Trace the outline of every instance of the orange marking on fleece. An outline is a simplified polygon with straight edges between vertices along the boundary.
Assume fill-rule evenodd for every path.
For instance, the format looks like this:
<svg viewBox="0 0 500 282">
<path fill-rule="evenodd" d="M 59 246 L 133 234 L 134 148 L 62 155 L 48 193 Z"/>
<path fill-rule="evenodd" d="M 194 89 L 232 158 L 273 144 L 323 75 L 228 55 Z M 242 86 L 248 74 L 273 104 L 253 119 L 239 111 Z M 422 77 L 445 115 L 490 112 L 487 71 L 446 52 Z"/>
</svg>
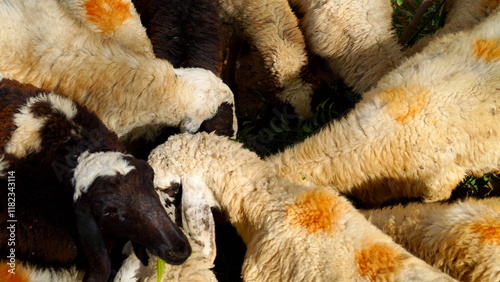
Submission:
<svg viewBox="0 0 500 282">
<path fill-rule="evenodd" d="M 345 207 L 340 203 L 338 198 L 331 191 L 323 190 L 310 190 L 299 194 L 295 200 L 295 204 L 286 207 L 287 219 L 291 224 L 305 228 L 309 233 L 313 233 L 321 231 L 332 232 L 335 217 L 342 214 L 342 211 Z"/>
<path fill-rule="evenodd" d="M 87 20 L 96 24 L 96 25 L 101 31 L 101 33 L 106 33 L 115 31 L 121 25 L 128 19 L 132 17 L 130 10 L 130 3 L 126 3 L 120 0 L 88 0 L 83 5 L 86 11 Z"/>
<path fill-rule="evenodd" d="M 491 11 L 492 11 L 497 8 L 500 3 L 500 0 L 485 0 L 484 3 L 490 10 Z"/>
<path fill-rule="evenodd" d="M 481 59 L 487 62 L 490 62 L 500 60 L 500 40 L 496 39 L 478 39 L 475 41 L 474 48 L 474 53 L 478 59 Z"/>
<path fill-rule="evenodd" d="M 493 219 L 489 220 L 485 223 L 478 223 L 471 226 L 472 231 L 480 236 L 482 243 L 493 244 L 500 244 L 500 222 L 497 221 Z"/>
<path fill-rule="evenodd" d="M 368 277 L 370 281 L 383 281 L 380 276 L 384 276 L 388 274 L 393 273 L 400 267 L 401 269 L 403 256 L 397 251 L 392 249 L 390 246 L 381 244 L 374 244 L 360 251 L 355 254 L 355 258 L 357 263 L 357 271 L 363 276 Z"/>
<path fill-rule="evenodd" d="M 412 88 L 408 87 L 404 88 L 400 88 L 390 89 L 383 92 L 379 96 L 386 105 L 388 113 L 395 118 L 398 123 L 402 124 L 404 123 L 419 113 L 428 105 L 429 99 L 430 90 L 423 88 L 417 86 Z"/>
<path fill-rule="evenodd" d="M 29 280 L 24 272 L 20 267 L 19 265 L 16 265 L 15 269 L 13 270 L 11 268 L 7 263 L 7 261 L 0 261 L 0 281 L 5 282 L 29 282 Z M 14 273 L 12 273 L 12 271 L 14 271 Z"/>
</svg>

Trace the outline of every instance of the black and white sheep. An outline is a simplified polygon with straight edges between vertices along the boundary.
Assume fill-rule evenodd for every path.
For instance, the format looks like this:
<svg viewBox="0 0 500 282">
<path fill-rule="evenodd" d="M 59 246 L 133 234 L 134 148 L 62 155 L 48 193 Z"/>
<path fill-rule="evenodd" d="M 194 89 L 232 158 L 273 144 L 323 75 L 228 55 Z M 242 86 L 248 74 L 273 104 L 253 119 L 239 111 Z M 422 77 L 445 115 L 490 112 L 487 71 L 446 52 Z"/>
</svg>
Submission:
<svg viewBox="0 0 500 282">
<path fill-rule="evenodd" d="M 500 86 L 500 9 L 492 15 L 474 29 L 447 35 L 432 42 L 421 52 L 410 58 L 379 81 L 376 88 L 364 94 L 364 98 L 343 119 L 333 121 L 315 135 L 267 159 L 278 169 L 280 175 L 296 183 L 307 185 L 330 186 L 343 193 L 356 196 L 363 202 L 376 204 L 398 197 L 422 197 L 427 201 L 437 201 L 449 198 L 453 189 L 467 175 L 480 175 L 500 170 Z"/>
<path fill-rule="evenodd" d="M 0 71 L 12 78 L 63 94 L 84 105 L 97 114 L 107 127 L 116 132 L 120 138 L 135 129 L 154 124 L 180 127 L 182 131 L 193 132 L 200 130 L 215 131 L 219 134 L 234 136 L 237 129 L 236 118 L 234 114 L 234 97 L 228 86 L 210 71 L 197 68 L 186 68 L 174 69 L 169 62 L 130 50 L 113 40 L 107 40 L 78 21 L 68 9 L 55 0 L 43 1 L 30 0 L 21 2 L 8 0 L 0 2 Z"/>
<path fill-rule="evenodd" d="M 84 281 L 104 281 L 109 277 L 111 264 L 109 253 L 120 240 L 131 240 L 137 254 L 143 262 L 147 261 L 146 250 L 172 264 L 182 264 L 192 252 L 186 237 L 168 217 L 153 186 L 153 170 L 145 161 L 136 159 L 125 153 L 115 133 L 107 129 L 97 116 L 64 96 L 41 90 L 31 85 L 4 78 L 0 82 L 0 154 L 3 160 L 2 167 L 15 175 L 15 213 L 4 202 L 0 203 L 0 255 L 5 259 L 11 247 L 5 239 L 9 236 L 7 227 L 12 216 L 17 220 L 15 235 L 15 255 L 17 260 L 39 268 L 60 268 L 67 269 L 73 266 L 85 271 Z M 0 188 L 0 198 L 6 199 L 10 191 Z M 3 176 L 0 180 L 2 187 L 7 187 L 8 176 Z"/>
</svg>

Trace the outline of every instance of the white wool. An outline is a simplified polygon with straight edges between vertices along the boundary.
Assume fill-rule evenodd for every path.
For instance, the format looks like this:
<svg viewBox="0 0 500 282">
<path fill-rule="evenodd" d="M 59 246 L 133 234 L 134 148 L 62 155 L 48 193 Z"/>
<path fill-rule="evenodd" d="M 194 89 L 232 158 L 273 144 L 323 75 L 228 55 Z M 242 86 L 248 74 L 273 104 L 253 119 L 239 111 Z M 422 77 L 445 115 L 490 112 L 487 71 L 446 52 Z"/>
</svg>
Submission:
<svg viewBox="0 0 500 282">
<path fill-rule="evenodd" d="M 190 189 L 202 198 L 200 189 L 211 193 L 240 235 L 247 247 L 242 273 L 244 281 L 416 281 L 456 281 L 450 277 L 431 267 L 421 260 L 413 256 L 371 224 L 346 200 L 330 189 L 315 187 L 311 188 L 294 184 L 277 176 L 275 169 L 252 152 L 242 148 L 242 144 L 214 134 L 198 133 L 171 136 L 167 142 L 157 147 L 150 155 L 148 161 L 155 171 L 155 183 L 171 183 L 180 179 L 182 187 Z"/>
<path fill-rule="evenodd" d="M 297 115 L 301 118 L 309 118 L 311 114 L 310 106 L 313 93 L 313 86 L 301 77 L 307 69 L 307 52 L 304 38 L 298 26 L 298 21 L 289 4 L 286 0 L 219 0 L 221 11 L 225 20 L 234 24 L 237 30 L 241 30 L 245 38 L 249 39 L 250 43 L 254 45 L 261 54 L 266 68 L 269 72 L 276 86 L 284 90 L 277 96 L 283 101 L 293 106 Z"/>
<path fill-rule="evenodd" d="M 80 197 L 82 193 L 86 193 L 96 178 L 103 176 L 115 176 L 116 174 L 125 175 L 136 167 L 130 165 L 128 161 L 124 159 L 125 154 L 117 152 L 104 152 L 90 153 L 87 151 L 78 156 L 78 164 L 75 169 L 72 181 L 75 187 L 75 190 L 73 198 L 75 202 Z"/>
<path fill-rule="evenodd" d="M 124 42 L 130 42 L 130 38 L 118 40 L 103 40 L 102 36 L 83 25 L 79 19 L 57 0 L 39 1 L 35 0 L 19 1 L 8 0 L 0 2 L 0 72 L 8 75 L 17 80 L 32 84 L 37 87 L 51 90 L 66 96 L 85 106 L 102 120 L 106 126 L 122 137 L 135 129 L 150 126 L 166 126 L 181 127 L 193 133 L 202 122 L 213 117 L 219 107 L 224 103 L 232 104 L 234 112 L 234 98 L 228 87 L 213 72 L 194 69 L 177 70 L 167 61 L 154 58 L 150 55 L 132 50 L 124 46 Z M 233 116 L 233 131 L 237 131 L 235 116 Z M 27 50 L 24 46 L 31 46 Z M 39 15 L 36 19 L 33 14 Z"/>
<path fill-rule="evenodd" d="M 267 158 L 279 172 L 281 176 L 301 185 L 332 187 L 342 193 L 355 196 L 364 203 L 377 205 L 397 197 L 420 197 L 429 202 L 443 200 L 450 197 L 452 191 L 466 175 L 478 176 L 500 170 L 500 135 L 498 131 L 500 102 L 500 59 L 498 55 L 500 31 L 500 12 L 495 13 L 473 29 L 447 35 L 432 42 L 423 51 L 408 59 L 380 80 L 375 88 L 364 94 L 363 99 L 342 119 L 332 121 L 317 133 L 301 142 Z"/>
<path fill-rule="evenodd" d="M 25 105 L 20 108 L 16 114 L 14 114 L 13 119 L 15 126 L 17 127 L 12 134 L 9 142 L 5 148 L 5 152 L 13 155 L 18 158 L 21 158 L 30 153 L 37 152 L 41 149 L 41 144 L 42 140 L 41 135 L 41 131 L 44 126 L 47 119 L 46 117 L 38 118 L 31 113 L 30 108 L 34 103 L 41 101 L 46 101 L 46 94 L 42 94 L 35 97 L 29 98 Z"/>
<path fill-rule="evenodd" d="M 452 203 L 411 203 L 404 206 L 400 205 L 383 209 L 361 210 L 368 220 L 384 232 L 392 237 L 394 241 L 402 246 L 431 265 L 461 281 L 500 281 L 500 249 L 498 232 L 500 232 L 500 198 L 496 197 L 482 199 L 475 199 L 471 198 Z"/>
</svg>

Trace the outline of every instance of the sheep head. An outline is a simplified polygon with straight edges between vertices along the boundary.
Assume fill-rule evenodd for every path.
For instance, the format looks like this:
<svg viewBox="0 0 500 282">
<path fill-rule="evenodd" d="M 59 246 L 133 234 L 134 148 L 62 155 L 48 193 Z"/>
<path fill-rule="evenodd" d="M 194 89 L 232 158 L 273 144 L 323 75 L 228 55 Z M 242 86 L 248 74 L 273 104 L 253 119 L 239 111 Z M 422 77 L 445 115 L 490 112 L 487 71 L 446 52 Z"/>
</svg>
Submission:
<svg viewBox="0 0 500 282">
<path fill-rule="evenodd" d="M 229 87 L 219 78 L 212 72 L 201 68 L 177 68 L 175 73 L 180 82 L 185 84 L 183 89 L 187 90 L 181 98 L 185 107 L 185 116 L 180 125 L 181 132 L 195 133 L 199 131 L 205 131 L 209 132 L 213 131 L 217 134 L 235 137 L 237 132 L 237 123 L 234 106 L 234 97 Z"/>
<path fill-rule="evenodd" d="M 73 180 L 75 188 L 74 196 L 79 234 L 85 251 L 90 252 L 86 257 L 100 257 L 103 262 L 96 262 L 95 265 L 106 264 L 109 259 L 106 255 L 94 255 L 95 251 L 102 253 L 103 244 L 95 244 L 103 240 L 101 236 L 105 235 L 122 238 L 126 238 L 132 241 L 136 254 L 143 262 L 147 262 L 146 249 L 152 254 L 163 259 L 168 263 L 176 265 L 181 264 L 191 255 L 191 248 L 186 237 L 178 227 L 172 223 L 162 205 L 153 187 L 153 169 L 144 161 L 135 159 L 130 156 L 115 152 L 107 152 L 91 153 L 85 152 L 79 157 Z M 89 261 L 91 270 L 93 261 Z M 88 230 L 94 230 L 91 235 Z M 78 221 L 79 217 L 84 219 Z M 87 248 L 84 247 L 89 242 Z"/>
</svg>

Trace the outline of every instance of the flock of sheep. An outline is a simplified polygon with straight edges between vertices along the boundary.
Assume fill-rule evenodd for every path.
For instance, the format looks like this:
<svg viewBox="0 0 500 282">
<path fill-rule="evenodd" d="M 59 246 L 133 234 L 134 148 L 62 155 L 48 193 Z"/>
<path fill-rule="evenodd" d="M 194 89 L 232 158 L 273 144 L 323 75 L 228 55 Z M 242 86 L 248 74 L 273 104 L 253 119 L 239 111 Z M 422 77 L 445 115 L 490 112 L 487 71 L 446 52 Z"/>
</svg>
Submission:
<svg viewBox="0 0 500 282">
<path fill-rule="evenodd" d="M 221 209 L 247 246 L 241 276 L 246 281 L 500 281 L 500 198 L 449 200 L 452 191 L 465 176 L 500 172 L 500 7 L 498 0 L 447 0 L 445 27 L 403 52 L 391 28 L 392 9 L 390 0 L 329 1 L 309 0 L 22 0 L 0 0 L 0 281 L 218 281 L 212 269 L 216 255 L 215 224 L 211 209 Z M 300 119 L 311 117 L 311 105 L 318 83 L 308 66 L 308 53 L 325 59 L 331 71 L 363 97 L 347 115 L 328 124 L 313 136 L 263 160 L 234 139 L 238 129 L 232 85 L 237 54 L 235 46 L 223 55 L 220 39 L 221 20 L 231 24 L 236 32 L 231 44 L 244 38 L 257 48 L 283 102 L 291 105 Z M 385 202 L 405 197 L 420 198 L 423 202 L 379 208 Z M 371 209 L 356 209 L 344 196 L 353 196 Z M 167 262 L 163 277 L 157 277 L 157 257 Z M 166 127 L 178 128 L 181 133 L 162 139 Z M 134 154 L 138 145 L 147 155 Z"/>
</svg>

